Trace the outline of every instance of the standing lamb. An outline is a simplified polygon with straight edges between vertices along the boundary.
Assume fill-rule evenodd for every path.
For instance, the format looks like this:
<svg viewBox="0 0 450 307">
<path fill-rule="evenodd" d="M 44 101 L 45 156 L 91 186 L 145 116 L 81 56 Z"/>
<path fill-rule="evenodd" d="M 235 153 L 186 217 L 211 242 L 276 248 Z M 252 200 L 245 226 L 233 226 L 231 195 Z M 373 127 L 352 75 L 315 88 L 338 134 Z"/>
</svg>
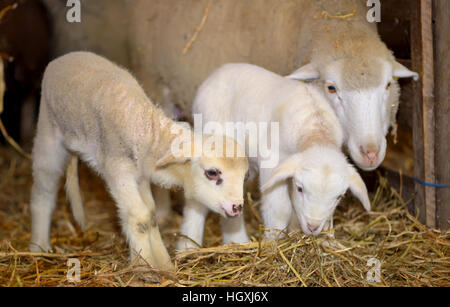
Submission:
<svg viewBox="0 0 450 307">
<path fill-rule="evenodd" d="M 375 169 L 384 159 L 386 148 L 386 135 L 390 126 L 394 126 L 399 100 L 399 88 L 396 78 L 412 78 L 417 79 L 418 75 L 397 62 L 391 52 L 381 40 L 377 32 L 375 23 L 370 23 L 365 19 L 369 8 L 364 0 L 216 0 L 208 6 L 209 0 L 200 1 L 158 0 L 138 0 L 133 2 L 130 14 L 130 45 L 132 67 L 148 92 L 155 93 L 156 101 L 162 101 L 162 87 L 167 86 L 171 89 L 173 99 L 183 108 L 185 115 L 191 114 L 191 102 L 199 85 L 216 67 L 231 62 L 246 62 L 258 65 L 282 75 L 288 74 L 300 67 L 289 78 L 301 80 L 319 79 L 319 87 L 324 90 L 344 129 L 344 141 L 354 162 L 365 171 Z M 200 21 L 206 16 L 206 22 L 185 54 L 183 52 Z"/>
<path fill-rule="evenodd" d="M 333 213 L 341 197 L 349 188 L 361 202 L 366 210 L 370 211 L 370 203 L 365 185 L 360 176 L 341 151 L 343 140 L 343 131 L 336 116 L 324 97 L 314 86 L 287 79 L 257 66 L 246 64 L 226 64 L 212 73 L 200 87 L 193 105 L 193 112 L 202 114 L 205 125 L 209 122 L 217 122 L 224 125 L 228 122 L 240 122 L 245 124 L 279 122 L 279 142 L 260 133 L 257 141 L 272 145 L 270 157 L 266 161 L 278 155 L 281 161 L 277 167 L 264 167 L 264 158 L 259 150 L 256 156 L 251 155 L 252 150 L 250 146 L 246 148 L 252 168 L 256 165 L 259 173 L 262 195 L 261 211 L 265 226 L 271 230 L 268 234 L 268 238 L 275 238 L 277 231 L 286 229 L 295 211 L 303 231 L 308 234 L 316 235 L 324 229 L 332 228 Z M 245 232 L 242 217 L 240 227 L 243 241 Z M 246 143 L 252 142 L 246 134 Z M 279 144 L 278 148 L 272 144 Z"/>
<path fill-rule="evenodd" d="M 203 149 L 208 137 L 197 143 L 198 136 L 189 129 L 172 121 L 153 105 L 135 79 L 127 72 L 102 57 L 86 52 L 73 52 L 51 62 L 45 71 L 42 87 L 42 96 L 37 131 L 33 151 L 33 171 L 34 181 L 31 197 L 32 231 L 30 247 L 32 251 L 50 251 L 50 220 L 55 204 L 59 181 L 71 153 L 79 156 L 103 177 L 117 205 L 124 233 L 129 243 L 131 260 L 139 255 L 144 262 L 156 267 L 169 270 L 173 267 L 170 258 L 161 238 L 155 215 L 155 205 L 150 188 L 150 182 L 166 187 L 183 186 L 186 198 L 195 200 L 210 209 L 226 217 L 239 215 L 243 204 L 243 182 L 248 166 L 244 151 L 232 139 L 221 137 L 227 148 L 234 148 L 233 155 L 206 155 Z M 72 158 L 68 168 L 66 187 L 76 219 L 82 227 L 85 223 L 78 184 L 77 167 L 77 158 Z M 174 144 L 187 148 L 184 155 L 176 154 Z"/>
</svg>

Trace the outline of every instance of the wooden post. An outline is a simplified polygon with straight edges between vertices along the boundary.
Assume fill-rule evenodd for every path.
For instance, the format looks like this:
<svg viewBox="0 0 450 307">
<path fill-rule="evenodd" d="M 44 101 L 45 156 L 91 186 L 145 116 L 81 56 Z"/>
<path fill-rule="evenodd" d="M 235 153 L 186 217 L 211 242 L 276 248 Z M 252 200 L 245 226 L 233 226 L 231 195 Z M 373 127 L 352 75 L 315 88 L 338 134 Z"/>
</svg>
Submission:
<svg viewBox="0 0 450 307">
<path fill-rule="evenodd" d="M 432 15 L 432 0 L 421 0 L 420 5 L 420 14 L 422 57 L 422 108 L 423 120 L 422 127 L 423 131 L 424 161 L 424 181 L 431 183 L 436 183 L 435 172 L 435 126 L 434 93 L 434 49 L 433 38 Z M 432 228 L 436 228 L 436 191 L 435 187 L 429 186 L 425 186 L 425 195 L 426 225 Z"/>
<path fill-rule="evenodd" d="M 422 179 L 425 177 L 424 158 L 424 138 L 423 134 L 422 93 L 423 74 L 422 69 L 422 41 L 420 4 L 421 0 L 411 1 L 412 8 L 411 21 L 411 28 L 410 32 L 412 69 L 420 74 L 421 77 L 420 82 L 414 82 L 413 86 L 414 90 L 412 109 L 413 125 L 412 123 L 413 133 L 414 170 L 414 177 Z M 423 186 L 415 182 L 415 193 L 414 204 L 409 208 L 413 214 L 418 216 L 419 220 L 424 223 L 426 218 L 425 201 L 425 190 Z"/>
<path fill-rule="evenodd" d="M 443 184 L 450 185 L 450 86 L 450 60 L 449 56 L 450 44 L 450 0 L 434 0 L 433 7 L 435 22 L 435 106 L 436 125 L 435 129 L 436 141 L 435 153 L 436 175 L 436 182 Z M 449 229 L 450 209 L 450 188 L 436 188 L 436 218 L 437 226 L 442 229 Z"/>
</svg>

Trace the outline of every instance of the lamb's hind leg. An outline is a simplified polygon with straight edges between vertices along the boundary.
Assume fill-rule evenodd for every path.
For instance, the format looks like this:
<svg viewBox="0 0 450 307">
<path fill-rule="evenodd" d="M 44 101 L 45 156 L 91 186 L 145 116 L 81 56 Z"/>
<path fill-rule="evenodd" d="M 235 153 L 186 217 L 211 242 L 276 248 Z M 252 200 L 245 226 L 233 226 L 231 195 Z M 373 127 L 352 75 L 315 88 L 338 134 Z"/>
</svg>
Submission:
<svg viewBox="0 0 450 307">
<path fill-rule="evenodd" d="M 158 224 L 161 227 L 165 226 L 170 220 L 171 216 L 171 212 L 172 210 L 171 205 L 170 190 L 165 189 L 154 185 L 152 185 L 151 190 L 154 200 L 156 204 L 156 213 Z"/>
<path fill-rule="evenodd" d="M 38 127 L 38 131 L 34 142 L 33 155 L 33 176 L 34 180 L 31 193 L 31 200 L 30 204 L 31 214 L 31 241 L 29 247 L 31 251 L 38 252 L 44 251 L 46 252 L 51 250 L 50 237 L 50 231 L 51 217 L 55 207 L 60 178 L 64 171 L 68 156 L 68 152 L 64 147 L 59 136 L 55 132 L 54 128 L 50 126 L 50 122 L 41 118 Z"/>
</svg>

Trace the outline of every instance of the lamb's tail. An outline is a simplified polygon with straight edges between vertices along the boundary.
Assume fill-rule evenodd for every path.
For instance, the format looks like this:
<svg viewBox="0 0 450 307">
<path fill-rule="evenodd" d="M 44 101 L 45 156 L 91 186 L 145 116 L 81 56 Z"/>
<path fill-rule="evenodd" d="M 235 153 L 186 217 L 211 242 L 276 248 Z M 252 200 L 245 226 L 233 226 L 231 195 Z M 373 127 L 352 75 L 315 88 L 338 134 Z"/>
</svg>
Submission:
<svg viewBox="0 0 450 307">
<path fill-rule="evenodd" d="M 69 199 L 71 206 L 72 212 L 75 220 L 84 231 L 86 224 L 84 210 L 82 202 L 79 184 L 78 173 L 78 158 L 74 154 L 71 158 L 67 168 L 66 175 L 66 182 L 65 186 L 66 190 L 66 194 Z"/>
</svg>

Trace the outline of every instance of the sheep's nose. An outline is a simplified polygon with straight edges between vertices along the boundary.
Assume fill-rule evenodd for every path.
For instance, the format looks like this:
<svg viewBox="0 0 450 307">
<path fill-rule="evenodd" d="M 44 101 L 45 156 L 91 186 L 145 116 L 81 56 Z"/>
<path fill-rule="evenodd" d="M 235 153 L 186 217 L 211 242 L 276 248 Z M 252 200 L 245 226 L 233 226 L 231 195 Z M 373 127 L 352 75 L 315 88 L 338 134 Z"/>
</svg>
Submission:
<svg viewBox="0 0 450 307">
<path fill-rule="evenodd" d="M 365 162 L 369 165 L 377 164 L 378 158 L 379 149 L 374 145 L 371 144 L 365 147 L 361 146 L 360 149 L 360 151 L 363 157 Z"/>
<path fill-rule="evenodd" d="M 310 232 L 313 233 L 318 229 L 320 225 L 318 225 L 307 223 L 307 227 Z"/>
<path fill-rule="evenodd" d="M 232 212 L 236 214 L 240 214 L 242 211 L 243 205 L 241 204 L 233 204 L 232 207 Z"/>
</svg>

